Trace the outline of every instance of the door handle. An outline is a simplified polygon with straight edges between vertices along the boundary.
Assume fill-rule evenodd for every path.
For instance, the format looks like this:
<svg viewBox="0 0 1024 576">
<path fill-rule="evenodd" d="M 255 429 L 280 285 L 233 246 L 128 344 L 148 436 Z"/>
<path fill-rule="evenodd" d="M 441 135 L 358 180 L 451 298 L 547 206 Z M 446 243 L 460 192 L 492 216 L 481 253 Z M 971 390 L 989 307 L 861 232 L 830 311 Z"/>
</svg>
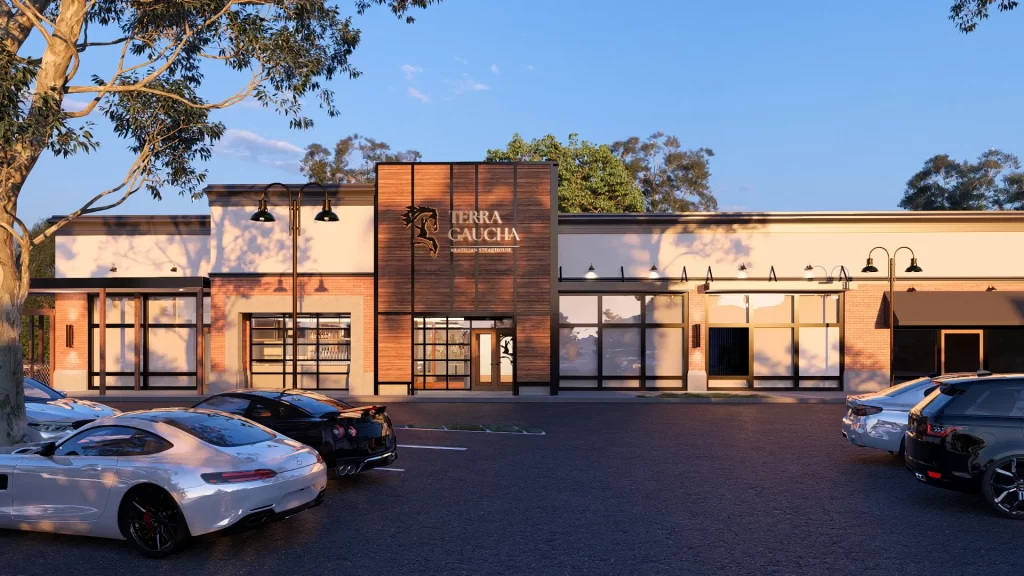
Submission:
<svg viewBox="0 0 1024 576">
<path fill-rule="evenodd" d="M 93 465 L 86 465 L 81 468 L 82 471 L 95 472 L 102 471 L 103 468 L 102 465 L 95 464 Z"/>
</svg>

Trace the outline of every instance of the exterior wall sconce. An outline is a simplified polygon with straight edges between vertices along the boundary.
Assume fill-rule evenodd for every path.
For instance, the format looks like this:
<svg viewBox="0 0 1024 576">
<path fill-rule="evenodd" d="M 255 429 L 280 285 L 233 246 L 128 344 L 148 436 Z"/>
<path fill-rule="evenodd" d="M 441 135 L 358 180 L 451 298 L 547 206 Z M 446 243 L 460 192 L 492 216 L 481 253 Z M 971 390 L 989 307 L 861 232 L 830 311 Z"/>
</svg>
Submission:
<svg viewBox="0 0 1024 576">
<path fill-rule="evenodd" d="M 915 292 L 917 291 L 915 287 L 912 286 L 907 289 L 907 292 Z"/>
<path fill-rule="evenodd" d="M 71 324 L 67 324 L 65 330 L 66 343 L 66 348 L 70 349 L 74 347 L 74 326 Z"/>
<path fill-rule="evenodd" d="M 172 265 L 171 269 L 170 267 L 170 272 L 178 272 L 178 269 L 176 265 Z"/>
<path fill-rule="evenodd" d="M 778 279 L 773 265 L 771 265 L 768 277 L 768 282 L 772 282 L 773 281 L 778 282 Z"/>
<path fill-rule="evenodd" d="M 737 278 L 740 279 L 748 279 L 747 267 L 741 263 L 738 269 Z"/>
<path fill-rule="evenodd" d="M 990 285 L 987 289 L 986 287 L 986 291 L 990 292 L 992 291 L 996 291 L 997 289 L 993 286 Z"/>
<path fill-rule="evenodd" d="M 691 326 L 691 341 L 693 349 L 699 349 L 701 345 L 701 324 L 695 324 Z"/>
<path fill-rule="evenodd" d="M 584 278 L 590 280 L 598 279 L 598 275 L 593 265 L 594 264 L 590 264 L 588 270 L 584 276 Z"/>
<path fill-rule="evenodd" d="M 705 292 L 710 291 L 710 284 L 714 281 L 712 269 L 709 265 L 706 275 L 704 286 Z"/>
<path fill-rule="evenodd" d="M 649 271 L 648 276 L 649 279 L 656 280 L 660 278 L 660 274 L 656 265 L 652 265 Z"/>
<path fill-rule="evenodd" d="M 112 265 L 110 269 L 109 268 L 109 272 L 114 273 L 116 273 L 118 270 L 116 266 L 117 265 Z"/>
</svg>

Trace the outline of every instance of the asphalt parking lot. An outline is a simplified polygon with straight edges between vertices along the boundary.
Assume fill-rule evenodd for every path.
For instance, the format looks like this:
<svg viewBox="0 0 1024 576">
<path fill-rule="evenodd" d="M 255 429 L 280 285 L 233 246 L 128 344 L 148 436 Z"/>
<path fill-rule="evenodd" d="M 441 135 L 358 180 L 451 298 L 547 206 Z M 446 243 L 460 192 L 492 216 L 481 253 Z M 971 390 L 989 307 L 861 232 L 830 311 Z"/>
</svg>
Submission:
<svg viewBox="0 0 1024 576">
<path fill-rule="evenodd" d="M 840 436 L 841 405 L 569 404 L 464 403 L 460 404 L 396 404 L 388 408 L 396 424 L 509 424 L 543 429 L 544 435 L 401 430 L 399 444 L 466 449 L 402 448 L 393 470 L 369 472 L 355 479 L 331 482 L 325 505 L 258 531 L 197 543 L 163 562 L 138 557 L 127 543 L 0 530 L 0 574 L 187 574 L 191 576 L 245 574 L 798 574 L 1019 574 L 1024 543 L 1024 523 L 997 518 L 978 498 L 920 485 L 892 455 L 851 447 Z"/>
</svg>

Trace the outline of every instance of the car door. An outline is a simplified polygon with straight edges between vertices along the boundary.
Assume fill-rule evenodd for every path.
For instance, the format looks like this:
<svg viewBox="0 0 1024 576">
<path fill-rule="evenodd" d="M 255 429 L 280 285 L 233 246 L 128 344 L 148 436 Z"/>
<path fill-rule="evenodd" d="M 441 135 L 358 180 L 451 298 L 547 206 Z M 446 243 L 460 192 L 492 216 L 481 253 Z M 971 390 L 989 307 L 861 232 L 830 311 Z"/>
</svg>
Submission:
<svg viewBox="0 0 1024 576">
<path fill-rule="evenodd" d="M 117 460 L 122 447 L 135 434 L 133 429 L 114 426 L 101 426 L 84 430 L 62 442 L 52 456 L 27 455 L 16 466 L 14 480 L 13 516 L 15 520 L 31 522 L 89 522 L 97 520 L 105 509 L 116 475 Z"/>
<path fill-rule="evenodd" d="M 253 399 L 246 417 L 286 436 L 320 450 L 323 442 L 323 427 L 321 423 L 295 407 L 270 399 L 257 397 Z"/>
</svg>

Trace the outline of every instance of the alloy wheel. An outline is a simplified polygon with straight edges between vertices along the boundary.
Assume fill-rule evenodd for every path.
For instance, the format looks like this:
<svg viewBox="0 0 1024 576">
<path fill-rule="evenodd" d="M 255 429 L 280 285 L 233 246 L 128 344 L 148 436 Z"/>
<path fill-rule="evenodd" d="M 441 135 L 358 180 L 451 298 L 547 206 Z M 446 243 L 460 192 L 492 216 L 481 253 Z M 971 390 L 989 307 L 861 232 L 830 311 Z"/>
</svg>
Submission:
<svg viewBox="0 0 1024 576">
<path fill-rule="evenodd" d="M 160 553 L 173 546 L 177 540 L 176 535 L 180 532 L 178 508 L 176 504 L 169 494 L 160 490 L 148 490 L 139 492 L 132 496 L 129 506 L 129 530 L 132 537 L 139 546 L 152 553 Z"/>
<path fill-rule="evenodd" d="M 990 484 L 993 502 L 1000 510 L 1012 515 L 1024 515 L 1024 458 L 1019 459 L 1015 457 L 1002 462 L 995 468 L 991 477 Z"/>
</svg>

